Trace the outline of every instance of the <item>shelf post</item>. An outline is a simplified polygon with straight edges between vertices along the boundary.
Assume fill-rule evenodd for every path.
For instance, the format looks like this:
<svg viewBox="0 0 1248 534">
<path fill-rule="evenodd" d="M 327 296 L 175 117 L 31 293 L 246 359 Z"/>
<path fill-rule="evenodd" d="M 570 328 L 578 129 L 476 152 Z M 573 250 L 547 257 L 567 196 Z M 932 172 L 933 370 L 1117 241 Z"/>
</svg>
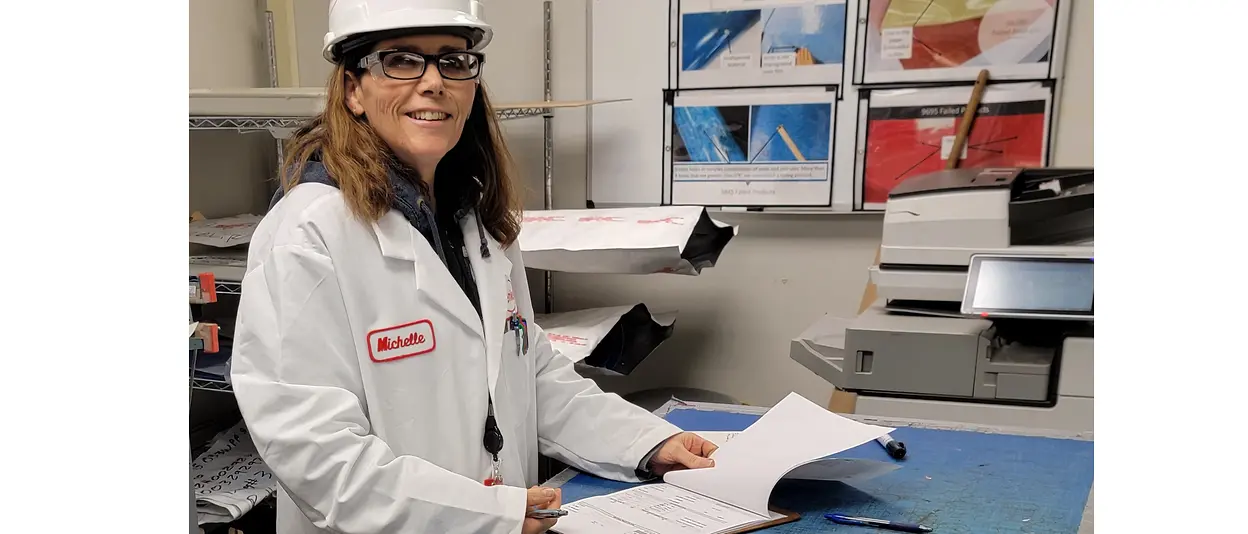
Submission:
<svg viewBox="0 0 1248 534">
<path fill-rule="evenodd" d="M 543 115 L 543 146 L 544 186 L 543 205 L 545 210 L 553 210 L 553 109 L 548 108 Z M 543 57 L 544 81 L 544 101 L 549 102 L 553 100 L 552 93 L 552 4 L 551 0 L 544 0 L 543 5 L 543 36 L 544 40 Z M 544 273 L 544 312 L 548 314 L 553 312 L 552 272 L 547 269 Z"/>
</svg>

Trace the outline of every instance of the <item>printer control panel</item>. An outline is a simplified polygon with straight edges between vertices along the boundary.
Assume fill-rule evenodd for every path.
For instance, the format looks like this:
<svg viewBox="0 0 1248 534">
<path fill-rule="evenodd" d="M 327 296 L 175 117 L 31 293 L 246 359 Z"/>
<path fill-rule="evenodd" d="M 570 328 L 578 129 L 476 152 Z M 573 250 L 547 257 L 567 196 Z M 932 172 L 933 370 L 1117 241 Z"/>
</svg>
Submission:
<svg viewBox="0 0 1248 534">
<path fill-rule="evenodd" d="M 961 309 L 962 313 L 991 319 L 1000 318 L 1015 318 L 1092 321 L 1094 316 L 1094 266 L 1092 257 L 1045 256 L 1041 255 L 973 255 L 971 259 Z"/>
</svg>

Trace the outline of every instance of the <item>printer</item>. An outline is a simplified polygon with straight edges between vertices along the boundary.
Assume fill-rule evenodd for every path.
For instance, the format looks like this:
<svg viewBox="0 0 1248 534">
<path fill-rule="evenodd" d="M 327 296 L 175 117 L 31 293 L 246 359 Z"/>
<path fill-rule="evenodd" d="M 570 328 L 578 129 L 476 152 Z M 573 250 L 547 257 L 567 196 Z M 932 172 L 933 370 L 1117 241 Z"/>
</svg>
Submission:
<svg viewBox="0 0 1248 534">
<path fill-rule="evenodd" d="M 891 191 L 885 209 L 879 263 L 868 271 L 878 299 L 855 317 L 824 316 L 790 343 L 790 357 L 840 389 L 858 394 L 856 413 L 888 417 L 943 420 L 990 425 L 1088 431 L 1093 429 L 1094 216 L 1092 168 L 990 168 L 940 171 L 906 180 Z"/>
</svg>

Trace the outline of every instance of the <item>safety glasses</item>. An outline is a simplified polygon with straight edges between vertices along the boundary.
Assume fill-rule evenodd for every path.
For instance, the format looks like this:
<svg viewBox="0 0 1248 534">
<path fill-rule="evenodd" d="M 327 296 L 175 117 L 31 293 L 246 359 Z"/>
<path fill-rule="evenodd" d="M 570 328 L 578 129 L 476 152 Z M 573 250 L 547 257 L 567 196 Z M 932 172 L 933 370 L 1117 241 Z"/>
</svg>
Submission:
<svg viewBox="0 0 1248 534">
<path fill-rule="evenodd" d="M 387 49 L 373 52 L 360 60 L 358 66 L 365 69 L 371 69 L 379 65 L 384 75 L 390 78 L 400 80 L 411 80 L 420 78 L 424 74 L 429 63 L 433 63 L 443 78 L 450 80 L 469 80 L 477 78 L 480 74 L 484 56 L 476 52 L 464 51 L 456 51 L 437 54 L 424 54 L 402 50 Z"/>
</svg>

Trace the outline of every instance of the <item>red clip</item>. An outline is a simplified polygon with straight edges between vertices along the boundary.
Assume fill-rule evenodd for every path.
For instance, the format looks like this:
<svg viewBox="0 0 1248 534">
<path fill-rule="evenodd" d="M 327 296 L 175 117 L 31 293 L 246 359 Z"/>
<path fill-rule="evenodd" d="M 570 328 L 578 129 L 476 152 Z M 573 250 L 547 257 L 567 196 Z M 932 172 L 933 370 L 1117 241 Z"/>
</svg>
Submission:
<svg viewBox="0 0 1248 534">
<path fill-rule="evenodd" d="M 496 477 L 492 477 L 486 479 L 483 481 L 484 485 L 488 487 L 493 486 L 500 485 L 502 482 L 500 478 Z"/>
<path fill-rule="evenodd" d="M 201 293 L 204 303 L 213 303 L 217 302 L 217 295 L 215 281 L 215 274 L 208 272 L 197 275 Z"/>
</svg>

